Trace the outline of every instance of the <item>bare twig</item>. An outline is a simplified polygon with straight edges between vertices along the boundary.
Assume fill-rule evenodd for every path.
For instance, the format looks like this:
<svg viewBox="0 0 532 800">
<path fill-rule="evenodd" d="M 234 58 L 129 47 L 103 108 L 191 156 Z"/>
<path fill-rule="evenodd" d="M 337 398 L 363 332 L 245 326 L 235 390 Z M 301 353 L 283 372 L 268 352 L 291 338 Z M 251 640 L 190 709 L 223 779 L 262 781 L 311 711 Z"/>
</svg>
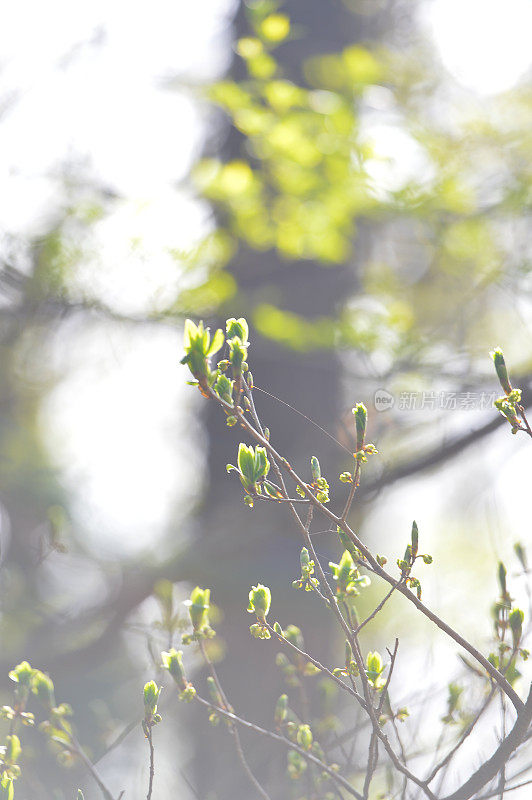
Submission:
<svg viewBox="0 0 532 800">
<path fill-rule="evenodd" d="M 230 725 L 230 729 L 234 739 L 236 752 L 244 771 L 248 778 L 259 794 L 265 800 L 271 800 L 269 796 L 257 779 L 249 766 L 243 750 L 238 731 L 234 725 Z M 203 657 L 210 671 L 224 705 L 230 710 L 231 707 L 218 676 L 215 668 L 207 652 L 203 641 L 199 639 L 199 646 Z"/>
<path fill-rule="evenodd" d="M 152 738 L 152 731 L 151 727 L 147 726 L 147 730 L 146 737 L 149 743 L 150 755 L 149 782 L 148 792 L 147 795 L 147 800 L 151 800 L 152 796 L 154 776 L 155 772 L 154 765 L 154 750 Z"/>
<path fill-rule="evenodd" d="M 358 800 L 363 800 L 362 795 L 358 792 L 340 775 L 311 753 L 300 747 L 295 743 L 283 736 L 263 728 L 211 703 L 198 695 L 196 695 L 194 699 L 203 705 L 210 708 L 226 718 L 256 733 L 271 739 L 280 743 L 289 749 L 299 753 L 305 759 L 316 766 L 322 771 L 326 772 L 332 779 Z"/>
</svg>

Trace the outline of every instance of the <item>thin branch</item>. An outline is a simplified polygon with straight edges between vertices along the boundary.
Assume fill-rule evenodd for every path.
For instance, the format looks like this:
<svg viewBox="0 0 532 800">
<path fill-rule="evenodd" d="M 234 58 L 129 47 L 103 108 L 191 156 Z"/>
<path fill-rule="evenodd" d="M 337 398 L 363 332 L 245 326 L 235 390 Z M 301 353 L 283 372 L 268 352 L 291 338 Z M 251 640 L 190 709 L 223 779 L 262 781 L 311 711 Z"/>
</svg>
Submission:
<svg viewBox="0 0 532 800">
<path fill-rule="evenodd" d="M 442 800 L 467 800 L 500 772 L 501 765 L 505 763 L 524 739 L 532 720 L 532 686 L 531 688 L 523 712 L 519 714 L 513 728 L 501 743 L 492 756 L 457 790 Z"/>
<path fill-rule="evenodd" d="M 523 710 L 524 704 L 513 688 L 504 677 L 478 650 L 428 608 L 405 586 L 399 583 L 381 567 L 368 549 L 356 535 L 347 523 L 343 523 L 341 527 L 367 560 L 374 572 L 394 587 L 421 611 L 431 621 L 478 661 L 508 696 L 518 713 Z M 278 461 L 282 468 L 305 493 L 310 502 L 326 517 L 336 525 L 340 525 L 341 519 L 321 503 L 307 485 L 292 468 L 288 461 L 279 454 L 267 439 L 250 424 L 239 406 L 232 406 L 226 403 L 211 390 L 209 396 L 225 409 L 236 415 L 244 428 L 265 448 L 272 458 L 276 465 Z M 305 529 L 293 506 L 289 505 L 300 528 Z M 309 546 L 309 535 L 305 531 L 305 537 Z"/>
<path fill-rule="evenodd" d="M 299 648 L 283 636 L 277 633 L 272 626 L 270 626 L 268 622 L 263 623 L 273 635 L 298 654 L 306 659 L 325 674 L 345 691 L 352 695 L 362 707 L 366 710 L 366 705 L 365 701 L 359 693 L 355 691 L 334 674 L 334 673 L 309 654 Z"/>
<path fill-rule="evenodd" d="M 369 615 L 366 619 L 361 622 L 354 632 L 357 636 L 361 629 L 367 625 L 370 621 L 376 617 L 376 616 L 384 606 L 391 596 L 396 589 L 399 583 L 403 582 L 403 577 L 401 577 L 392 587 L 387 594 L 383 599 Z"/>
<path fill-rule="evenodd" d="M 100 789 L 105 799 L 106 800 L 114 800 L 113 795 L 106 785 L 96 769 L 94 765 L 86 755 L 76 737 L 61 722 L 60 725 L 61 729 L 68 735 L 70 742 L 62 742 L 62 746 L 64 746 L 71 752 L 79 757 L 82 761 Z"/>
<path fill-rule="evenodd" d="M 151 800 L 152 796 L 154 776 L 155 772 L 154 763 L 154 750 L 152 738 L 152 731 L 151 727 L 147 727 L 146 737 L 149 743 L 150 755 L 149 783 L 147 796 L 147 800 Z"/>
<path fill-rule="evenodd" d="M 194 699 L 203 705 L 212 709 L 217 713 L 247 729 L 278 742 L 282 744 L 289 749 L 297 752 L 308 761 L 316 766 L 322 771 L 326 772 L 332 779 L 358 800 L 363 800 L 362 795 L 358 792 L 340 775 L 311 753 L 305 750 L 285 737 L 263 728 L 240 717 L 233 713 L 219 707 L 208 701 L 196 694 Z"/>
<path fill-rule="evenodd" d="M 257 779 L 250 768 L 245 756 L 241 743 L 238 731 L 234 725 L 230 725 L 230 729 L 234 739 L 236 752 L 244 771 L 248 778 L 259 794 L 265 800 L 272 800 Z M 200 639 L 199 644 L 200 650 L 205 661 L 210 671 L 224 705 L 229 709 L 231 707 L 220 681 L 215 668 L 205 648 L 204 642 Z"/>
</svg>

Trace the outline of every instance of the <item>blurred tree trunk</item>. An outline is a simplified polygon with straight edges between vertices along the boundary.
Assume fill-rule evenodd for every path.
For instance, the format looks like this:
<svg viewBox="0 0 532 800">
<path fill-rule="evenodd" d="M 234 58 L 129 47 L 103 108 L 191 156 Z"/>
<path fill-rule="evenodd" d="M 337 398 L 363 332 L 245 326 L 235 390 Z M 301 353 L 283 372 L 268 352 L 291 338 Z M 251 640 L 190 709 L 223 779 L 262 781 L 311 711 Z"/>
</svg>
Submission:
<svg viewBox="0 0 532 800">
<path fill-rule="evenodd" d="M 215 600 L 227 614 L 220 631 L 227 644 L 227 654 L 219 670 L 232 703 L 237 707 L 254 708 L 255 719 L 271 726 L 276 698 L 283 691 L 280 672 L 274 665 L 275 645 L 250 640 L 245 610 L 247 593 L 252 583 L 261 581 L 271 586 L 274 598 L 272 613 L 281 608 L 294 608 L 293 617 L 279 620 L 284 627 L 291 622 L 301 625 L 310 651 L 324 657 L 331 642 L 323 641 L 324 612 L 314 598 L 291 588 L 291 581 L 298 576 L 301 538 L 286 509 L 258 504 L 251 513 L 242 505 L 238 482 L 224 470 L 227 462 L 235 460 L 239 433 L 237 428 L 228 430 L 218 409 L 211 402 L 206 412 L 209 454 L 209 480 L 201 522 L 202 537 L 232 539 L 233 545 L 215 569 Z M 288 262 L 274 251 L 259 253 L 242 246 L 229 267 L 239 286 L 238 298 L 226 309 L 227 316 L 248 316 L 257 302 L 277 297 L 283 310 L 296 313 L 308 320 L 325 316 L 336 317 L 346 298 L 356 293 L 357 271 L 349 266 L 327 266 L 309 261 Z M 251 330 L 250 366 L 257 386 L 266 388 L 333 433 L 342 412 L 341 365 L 334 352 L 322 351 L 300 353 L 284 349 L 260 338 Z M 303 81 L 302 66 L 307 58 L 327 52 L 339 52 L 343 47 L 371 36 L 370 25 L 377 26 L 377 19 L 354 15 L 340 2 L 324 4 L 322 0 L 292 0 L 282 6 L 301 36 L 279 48 L 277 55 L 287 80 Z M 342 453 L 331 441 L 295 413 L 255 391 L 255 400 L 260 416 L 271 431 L 272 441 L 301 473 L 310 477 L 308 460 L 313 453 L 319 455 L 323 473 L 333 480 L 340 470 Z M 207 738 L 204 727 L 196 746 L 195 780 L 201 799 L 215 790 L 215 775 L 228 774 L 227 764 L 219 763 L 217 769 L 205 770 L 205 763 L 216 763 L 216 752 L 235 763 L 226 786 L 217 785 L 215 796 L 221 800 L 250 797 L 254 794 L 233 756 L 227 756 L 228 746 L 219 729 Z M 220 155 L 227 159 L 245 157 L 243 136 L 232 127 Z M 235 38 L 250 34 L 242 4 L 235 18 Z M 331 546 L 332 537 L 317 537 L 317 549 L 322 553 Z M 241 66 L 236 61 L 231 72 L 236 79 L 241 78 Z M 267 767 L 262 758 L 258 774 L 266 779 Z M 278 773 L 285 773 L 285 754 L 279 763 Z"/>
</svg>

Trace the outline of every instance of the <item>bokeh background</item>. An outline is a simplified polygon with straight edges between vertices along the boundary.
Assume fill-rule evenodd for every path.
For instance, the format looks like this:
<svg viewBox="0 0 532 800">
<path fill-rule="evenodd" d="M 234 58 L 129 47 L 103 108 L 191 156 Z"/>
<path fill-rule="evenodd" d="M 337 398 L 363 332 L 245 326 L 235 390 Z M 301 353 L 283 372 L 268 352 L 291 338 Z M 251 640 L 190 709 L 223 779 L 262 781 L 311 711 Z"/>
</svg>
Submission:
<svg viewBox="0 0 532 800">
<path fill-rule="evenodd" d="M 188 316 L 216 326 L 232 315 L 249 319 L 254 382 L 317 422 L 348 448 L 353 444 L 351 406 L 363 400 L 370 410 L 369 435 L 381 452 L 366 469 L 352 519 L 364 539 L 392 562 L 403 552 L 414 517 L 420 526 L 421 548 L 436 560 L 421 572 L 425 600 L 488 653 L 498 559 L 507 562 L 513 596 L 528 605 L 524 576 L 518 576 L 512 545 L 530 542 L 530 443 L 511 432 L 491 406 L 497 387 L 487 351 L 500 344 L 528 406 L 532 399 L 530 207 L 532 199 L 532 3 L 528 0 L 403 0 L 221 0 L 75 3 L 22 0 L 3 9 L 0 30 L 0 383 L 1 689 L 9 702 L 8 669 L 24 658 L 54 676 L 58 697 L 73 704 L 77 733 L 108 783 L 131 800 L 145 796 L 148 772 L 147 749 L 140 726 L 144 681 L 164 680 L 153 661 L 169 643 L 153 588 L 172 582 L 176 609 L 196 584 L 213 586 L 219 634 L 219 670 L 232 702 L 243 715 L 270 726 L 275 702 L 283 687 L 273 644 L 249 639 L 246 592 L 259 580 L 272 587 L 274 617 L 301 625 L 308 649 L 331 664 L 342 663 L 343 646 L 315 599 L 290 587 L 299 570 L 297 533 L 282 510 L 244 507 L 234 478 L 224 468 L 235 457 L 238 437 L 186 382 L 181 359 L 183 321 Z M 454 648 L 398 600 L 368 631 L 365 647 L 383 650 L 401 638 L 392 696 L 424 717 L 404 726 L 405 740 L 421 770 L 442 723 L 448 681 L 468 678 Z M 213 800 L 254 796 L 238 768 L 228 734 L 210 728 L 201 712 L 178 705 L 169 685 L 162 694 L 154 797 Z M 282 451 L 303 472 L 312 453 L 318 455 L 338 503 L 343 495 L 335 476 L 350 466 L 346 453 L 296 412 L 258 390 L 256 405 Z M 89 800 L 98 795 L 79 764 L 64 768 L 30 732 L 16 798 L 72 798 L 80 785 Z M 246 738 L 250 761 L 279 797 L 293 796 L 282 782 L 285 755 Z M 354 716 L 315 682 L 315 713 L 328 714 L 338 732 L 353 725 Z M 450 787 L 494 744 L 487 733 L 448 775 Z M 340 554 L 333 536 L 316 533 L 315 544 L 326 562 Z M 201 687 L 204 676 L 196 654 L 186 651 L 188 670 Z M 361 603 L 361 613 L 381 597 L 384 587 L 375 584 Z M 472 689 L 464 704 L 475 707 Z"/>
</svg>

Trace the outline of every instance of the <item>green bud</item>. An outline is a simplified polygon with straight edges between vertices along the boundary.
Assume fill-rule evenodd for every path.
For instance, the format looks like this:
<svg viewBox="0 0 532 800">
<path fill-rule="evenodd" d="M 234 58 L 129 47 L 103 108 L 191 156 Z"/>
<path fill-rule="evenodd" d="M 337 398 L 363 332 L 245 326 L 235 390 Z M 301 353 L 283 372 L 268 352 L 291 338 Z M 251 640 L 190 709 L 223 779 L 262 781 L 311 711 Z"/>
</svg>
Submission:
<svg viewBox="0 0 532 800">
<path fill-rule="evenodd" d="M 195 698 L 196 694 L 196 690 L 192 684 L 188 683 L 181 693 L 180 691 L 179 698 L 181 701 L 190 702 Z"/>
<path fill-rule="evenodd" d="M 321 477 L 321 470 L 319 462 L 316 456 L 312 456 L 310 461 L 311 467 L 311 471 L 312 477 L 314 482 L 317 482 Z"/>
<path fill-rule="evenodd" d="M 302 650 L 304 647 L 304 640 L 302 632 L 299 627 L 290 623 L 283 632 L 284 638 L 292 644 Z"/>
<path fill-rule="evenodd" d="M 507 585 L 506 580 L 507 572 L 505 567 L 503 563 L 499 561 L 498 572 L 498 579 L 502 597 L 506 598 L 508 594 L 507 591 Z"/>
<path fill-rule="evenodd" d="M 244 370 L 247 369 L 246 356 L 247 358 L 247 347 L 244 346 L 238 337 L 228 340 L 229 348 L 229 358 L 232 368 L 233 375 L 235 378 L 241 375 Z"/>
<path fill-rule="evenodd" d="M 23 661 L 8 673 L 11 680 L 23 686 L 29 687 L 31 683 L 31 680 L 35 671 L 27 661 Z"/>
<path fill-rule="evenodd" d="M 311 749 L 313 741 L 313 737 L 312 732 L 308 724 L 303 724 L 298 727 L 296 740 L 301 748 L 307 751 Z"/>
<path fill-rule="evenodd" d="M 268 427 L 265 427 L 264 430 L 264 437 L 268 442 L 270 439 L 270 431 Z"/>
<path fill-rule="evenodd" d="M 78 789 L 77 796 L 77 800 L 84 800 L 84 796 L 82 791 L 80 790 L 82 789 Z"/>
<path fill-rule="evenodd" d="M 13 779 L 6 774 L 0 779 L 0 796 L 1 800 L 13 800 L 14 794 Z"/>
<path fill-rule="evenodd" d="M 308 549 L 306 547 L 302 547 L 300 554 L 300 564 L 302 572 L 308 570 L 310 565 L 310 558 Z"/>
<path fill-rule="evenodd" d="M 189 600 L 187 600 L 183 603 L 188 607 L 193 628 L 195 632 L 200 632 L 209 625 L 208 613 L 210 606 L 210 589 L 202 589 L 197 586 L 192 592 Z"/>
<path fill-rule="evenodd" d="M 282 694 L 278 699 L 276 704 L 275 711 L 274 720 L 277 727 L 280 727 L 285 720 L 287 715 L 288 703 L 288 698 L 286 694 Z"/>
<path fill-rule="evenodd" d="M 509 379 L 504 357 L 501 349 L 498 348 L 491 352 L 497 376 L 504 391 L 508 395 L 511 393 L 512 389 Z"/>
<path fill-rule="evenodd" d="M 375 652 L 369 652 L 366 659 L 367 673 L 369 679 L 376 685 L 377 678 L 380 676 L 384 669 L 382 658 L 378 652 L 374 651 Z"/>
<path fill-rule="evenodd" d="M 350 483 L 353 481 L 353 477 L 351 473 L 347 471 L 342 473 L 339 476 L 339 480 L 342 482 L 346 483 Z"/>
<path fill-rule="evenodd" d="M 234 319 L 236 318 L 231 318 L 226 321 L 226 331 L 227 339 L 232 339 L 235 337 L 239 338 L 242 344 L 249 345 L 248 339 L 249 333 L 249 329 L 248 324 L 245 318 Z"/>
<path fill-rule="evenodd" d="M 511 629 L 514 648 L 518 648 L 522 635 L 522 627 L 524 619 L 524 614 L 521 609 L 515 608 L 509 613 L 509 624 Z"/>
<path fill-rule="evenodd" d="M 347 550 L 355 559 L 357 556 L 357 549 L 349 537 L 347 533 L 340 528 L 337 528 L 337 532 L 341 543 L 344 549 Z"/>
<path fill-rule="evenodd" d="M 412 559 L 416 558 L 418 550 L 418 539 L 419 537 L 418 532 L 418 528 L 417 524 L 414 520 L 412 524 L 411 539 L 411 551 Z"/>
<path fill-rule="evenodd" d="M 21 752 L 21 747 L 19 737 L 13 734 L 6 737 L 5 753 L 3 757 L 5 764 L 12 765 L 16 764 L 19 759 Z"/>
<path fill-rule="evenodd" d="M 428 554 L 424 554 L 422 557 L 424 563 L 427 565 L 431 564 L 433 562 L 433 558 L 432 556 Z"/>
<path fill-rule="evenodd" d="M 356 434 L 356 448 L 358 452 L 363 449 L 367 423 L 367 409 L 363 403 L 358 403 L 352 411 L 355 416 Z"/>
<path fill-rule="evenodd" d="M 280 636 L 284 635 L 283 634 L 283 631 L 281 625 L 276 621 L 274 624 L 274 631 Z"/>
<path fill-rule="evenodd" d="M 32 690 L 39 700 L 46 708 L 50 709 L 55 706 L 54 686 L 52 681 L 48 675 L 38 670 L 34 670 L 32 682 Z"/>
<path fill-rule="evenodd" d="M 287 758 L 288 764 L 287 769 L 289 777 L 293 780 L 299 779 L 307 768 L 307 764 L 305 760 L 298 752 L 292 750 L 288 752 Z"/>
<path fill-rule="evenodd" d="M 210 697 L 213 704 L 219 707 L 224 707 L 223 701 L 214 679 L 211 675 L 207 679 L 207 684 Z"/>
<path fill-rule="evenodd" d="M 221 373 L 217 378 L 217 379 L 214 385 L 214 390 L 223 401 L 230 405 L 233 405 L 233 388 L 234 382 Z"/>
<path fill-rule="evenodd" d="M 247 609 L 249 613 L 255 613 L 255 614 L 259 620 L 265 622 L 271 605 L 271 592 L 269 588 L 259 583 L 257 586 L 253 586 L 249 593 L 249 604 Z"/>
<path fill-rule="evenodd" d="M 202 320 L 197 326 L 189 319 L 185 320 L 184 342 L 185 355 L 181 360 L 181 364 L 187 364 L 193 376 L 197 379 L 204 394 L 216 378 L 216 373 L 211 372 L 209 363 L 210 357 L 220 350 L 224 343 L 224 338 L 222 330 L 217 330 L 211 342 L 210 331 L 204 328 Z"/>
<path fill-rule="evenodd" d="M 253 637 L 258 639 L 265 640 L 272 638 L 269 631 L 263 624 L 255 623 L 249 627 L 250 632 Z"/>
<path fill-rule="evenodd" d="M 156 683 L 152 680 L 145 684 L 143 692 L 145 709 L 151 714 L 155 714 L 157 710 L 158 699 L 160 694 L 161 688 L 158 688 Z"/>
<path fill-rule="evenodd" d="M 170 651 L 161 653 L 162 667 L 168 671 L 174 680 L 181 689 L 184 689 L 188 682 L 187 681 L 182 660 L 183 652 L 172 648 Z"/>
<path fill-rule="evenodd" d="M 527 571 L 528 568 L 526 551 L 521 543 L 517 542 L 514 546 L 514 551 L 524 571 Z"/>
</svg>

